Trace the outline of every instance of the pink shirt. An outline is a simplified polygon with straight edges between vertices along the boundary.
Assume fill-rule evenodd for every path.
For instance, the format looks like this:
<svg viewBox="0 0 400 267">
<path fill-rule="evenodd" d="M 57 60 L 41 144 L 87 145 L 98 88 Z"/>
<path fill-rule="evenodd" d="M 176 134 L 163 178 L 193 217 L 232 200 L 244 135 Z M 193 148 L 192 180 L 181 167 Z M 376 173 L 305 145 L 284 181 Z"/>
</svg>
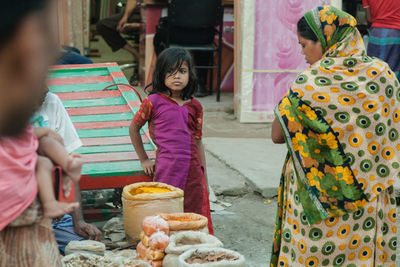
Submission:
<svg viewBox="0 0 400 267">
<path fill-rule="evenodd" d="M 38 141 L 34 133 L 33 127 L 29 125 L 23 134 L 17 137 L 12 137 L 0 138 L 0 231 L 22 213 L 34 200 L 38 191 L 37 182 L 35 176 L 35 172 L 37 160 L 37 155 Z"/>
</svg>

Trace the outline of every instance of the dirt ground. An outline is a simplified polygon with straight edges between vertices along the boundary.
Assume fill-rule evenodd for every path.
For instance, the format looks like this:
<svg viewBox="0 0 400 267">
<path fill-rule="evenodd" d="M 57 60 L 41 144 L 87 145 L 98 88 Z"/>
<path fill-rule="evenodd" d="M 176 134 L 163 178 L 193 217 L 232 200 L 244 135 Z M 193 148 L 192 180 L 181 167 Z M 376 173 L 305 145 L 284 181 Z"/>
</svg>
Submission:
<svg viewBox="0 0 400 267">
<path fill-rule="evenodd" d="M 233 204 L 222 213 L 212 213 L 215 235 L 224 243 L 224 247 L 230 249 L 237 251 L 244 255 L 246 259 L 246 263 L 248 267 L 260 267 L 269 266 L 273 236 L 273 232 L 277 205 L 276 199 L 271 199 L 270 202 L 266 199 L 253 193 L 249 193 L 240 197 L 225 197 L 221 196 L 217 199 Z M 397 254 L 396 267 L 400 267 L 400 247 L 397 247 Z M 400 220 L 397 220 L 398 227 L 400 227 Z M 398 219 L 400 215 L 400 211 L 398 207 Z"/>
<path fill-rule="evenodd" d="M 215 235 L 224 243 L 224 247 L 230 249 L 237 251 L 244 255 L 246 259 L 247 266 L 252 267 L 256 267 L 269 266 L 273 234 L 277 203 L 273 198 L 269 204 L 267 199 L 252 193 L 239 197 L 226 197 L 220 196 L 218 199 L 233 205 L 222 212 L 212 212 L 212 218 L 214 226 Z"/>
</svg>

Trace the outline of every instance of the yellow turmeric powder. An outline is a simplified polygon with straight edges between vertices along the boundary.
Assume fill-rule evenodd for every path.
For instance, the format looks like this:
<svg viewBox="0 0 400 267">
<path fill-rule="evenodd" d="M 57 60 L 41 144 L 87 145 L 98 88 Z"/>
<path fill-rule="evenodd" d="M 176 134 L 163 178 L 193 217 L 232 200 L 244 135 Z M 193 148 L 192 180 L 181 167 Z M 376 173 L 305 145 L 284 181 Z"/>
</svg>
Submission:
<svg viewBox="0 0 400 267">
<path fill-rule="evenodd" d="M 145 193 L 164 193 L 171 192 L 171 190 L 167 188 L 151 187 L 138 187 L 140 188 L 132 189 L 130 193 L 133 195 L 135 195 Z"/>
<path fill-rule="evenodd" d="M 187 222 L 194 221 L 198 221 L 198 219 L 189 218 L 179 217 L 181 218 L 175 217 L 171 218 L 170 217 L 169 221 L 176 221 Z"/>
</svg>

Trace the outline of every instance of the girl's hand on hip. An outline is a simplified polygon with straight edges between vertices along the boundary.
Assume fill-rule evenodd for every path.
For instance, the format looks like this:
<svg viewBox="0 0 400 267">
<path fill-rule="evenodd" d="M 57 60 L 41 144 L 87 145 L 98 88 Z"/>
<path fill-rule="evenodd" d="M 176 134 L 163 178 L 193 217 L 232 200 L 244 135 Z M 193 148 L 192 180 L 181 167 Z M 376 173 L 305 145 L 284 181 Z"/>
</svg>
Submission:
<svg viewBox="0 0 400 267">
<path fill-rule="evenodd" d="M 141 162 L 142 168 L 143 168 L 145 173 L 150 176 L 153 176 L 154 174 L 154 168 L 155 164 L 154 161 L 150 160 L 151 159 L 147 159 Z"/>
</svg>

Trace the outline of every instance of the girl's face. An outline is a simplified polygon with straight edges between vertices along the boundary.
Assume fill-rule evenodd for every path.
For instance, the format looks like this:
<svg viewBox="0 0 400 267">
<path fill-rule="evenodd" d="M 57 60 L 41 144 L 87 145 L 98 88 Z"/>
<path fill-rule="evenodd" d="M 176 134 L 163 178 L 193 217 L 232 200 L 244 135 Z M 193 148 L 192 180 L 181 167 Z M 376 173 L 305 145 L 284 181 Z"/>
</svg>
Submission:
<svg viewBox="0 0 400 267">
<path fill-rule="evenodd" d="M 181 66 L 178 70 L 172 70 L 172 69 L 166 73 L 165 80 L 164 82 L 167 87 L 173 91 L 180 91 L 184 89 L 188 84 L 189 80 L 189 70 L 188 66 L 186 62 L 183 62 Z"/>
<path fill-rule="evenodd" d="M 323 56 L 322 47 L 319 41 L 315 42 L 311 40 L 304 38 L 298 34 L 299 45 L 300 44 L 302 48 L 302 49 L 301 53 L 304 55 L 306 60 L 308 64 L 312 65 L 316 62 L 320 60 Z"/>
</svg>

